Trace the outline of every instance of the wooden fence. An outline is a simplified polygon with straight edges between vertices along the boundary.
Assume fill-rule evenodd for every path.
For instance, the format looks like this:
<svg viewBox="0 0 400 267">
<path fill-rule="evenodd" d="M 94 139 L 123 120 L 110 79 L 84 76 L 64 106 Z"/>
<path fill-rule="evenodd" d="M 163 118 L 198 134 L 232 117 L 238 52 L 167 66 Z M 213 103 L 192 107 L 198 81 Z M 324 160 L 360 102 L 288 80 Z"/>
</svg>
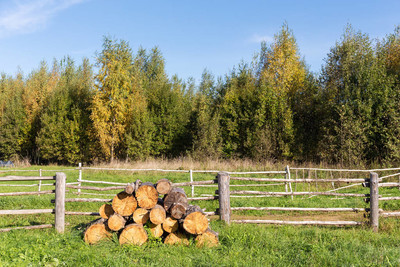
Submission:
<svg viewBox="0 0 400 267">
<path fill-rule="evenodd" d="M 10 210 L 0 210 L 0 215 L 14 215 L 37 214 L 51 213 L 55 214 L 55 220 L 54 227 L 59 233 L 63 233 L 65 228 L 65 210 L 66 174 L 59 172 L 54 176 L 10 176 L 0 177 L 0 181 L 5 181 L 9 182 L 16 181 L 43 181 L 41 180 L 50 181 L 54 181 L 56 182 L 50 185 L 55 185 L 55 190 L 49 190 L 37 192 L 14 192 L 0 193 L 0 197 L 3 196 L 39 195 L 46 194 L 55 194 L 55 209 L 32 209 Z M 50 228 L 54 226 L 52 224 L 44 224 L 42 225 L 26 226 L 22 227 L 4 228 L 0 229 L 0 232 L 5 232 L 10 231 L 16 229 L 35 229 Z"/>
<path fill-rule="evenodd" d="M 379 196 L 379 187 L 400 187 L 400 182 L 382 182 L 388 178 L 400 176 L 400 172 L 379 177 L 376 172 L 389 171 L 398 171 L 400 168 L 369 170 L 322 169 L 312 168 L 291 168 L 287 167 L 281 171 L 243 172 L 231 172 L 180 170 L 142 169 L 85 168 L 80 165 L 78 169 L 79 173 L 77 182 L 71 183 L 62 182 L 57 182 L 57 177 L 66 175 L 58 173 L 55 177 L 37 176 L 33 177 L 13 176 L 0 177 L 0 181 L 43 181 L 56 179 L 56 191 L 21 192 L 13 193 L 0 193 L 0 196 L 32 194 L 30 195 L 56 193 L 55 204 L 55 209 L 37 210 L 6 210 L 0 211 L 0 215 L 13 214 L 55 213 L 55 226 L 58 232 L 64 231 L 64 215 L 84 215 L 99 216 L 98 212 L 65 211 L 65 202 L 112 202 L 111 198 L 65 198 L 66 188 L 75 189 L 78 195 L 84 194 L 83 190 L 91 190 L 101 192 L 124 189 L 127 184 L 109 181 L 95 181 L 82 178 L 82 170 L 132 171 L 187 172 L 190 176 L 190 181 L 174 183 L 173 186 L 187 186 L 191 187 L 192 196 L 188 198 L 189 201 L 204 200 L 219 201 L 219 208 L 214 211 L 207 211 L 206 215 L 219 215 L 220 219 L 228 223 L 284 224 L 301 225 L 334 225 L 338 226 L 349 225 L 361 225 L 366 223 L 359 221 L 309 221 L 261 220 L 231 220 L 232 211 L 281 211 L 332 212 L 357 212 L 364 211 L 369 214 L 369 224 L 374 231 L 378 231 L 379 225 L 379 216 L 388 217 L 400 216 L 400 211 L 384 211 L 379 209 L 379 201 L 400 200 L 398 196 L 390 197 Z M 363 198 L 369 204 L 369 208 L 355 207 L 333 207 L 329 208 L 313 207 L 231 207 L 231 199 L 237 197 L 284 197 L 307 196 L 311 197 L 320 195 L 327 196 Z M 296 184 L 315 184 L 316 189 L 320 183 L 331 183 L 334 189 L 325 191 L 296 191 Z M 264 187 L 273 185 L 284 185 L 284 192 L 242 190 L 231 190 L 240 187 Z M 194 197 L 194 187 L 210 187 L 210 185 L 219 189 L 212 195 Z M 216 179 L 201 181 L 193 181 L 193 175 L 197 172 L 217 173 Z M 355 186 L 370 187 L 369 194 L 351 193 L 343 193 L 338 191 Z M 333 177 L 332 172 L 344 173 L 343 172 L 353 173 L 357 172 L 369 174 L 369 178 L 340 177 Z M 246 175 L 258 174 L 263 174 L 280 176 L 263 178 L 257 177 L 240 177 Z M 330 178 L 320 178 L 316 176 L 318 171 L 330 172 Z M 22 227 L 28 229 L 51 227 L 53 225 L 44 225 L 40 226 Z M 83 183 L 103 185 L 108 185 L 107 187 L 91 186 L 84 186 Z M 231 183 L 232 181 L 242 181 L 248 184 Z M 341 183 L 347 183 L 347 186 L 340 186 Z M 62 191 L 57 194 L 57 188 Z M 57 183 L 61 184 L 58 188 Z"/>
</svg>

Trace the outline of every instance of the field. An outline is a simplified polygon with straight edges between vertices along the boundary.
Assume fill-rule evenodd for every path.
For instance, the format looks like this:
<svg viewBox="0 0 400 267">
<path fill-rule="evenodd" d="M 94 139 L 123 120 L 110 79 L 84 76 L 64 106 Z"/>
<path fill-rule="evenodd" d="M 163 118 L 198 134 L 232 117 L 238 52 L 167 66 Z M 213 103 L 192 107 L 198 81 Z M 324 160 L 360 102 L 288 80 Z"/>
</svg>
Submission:
<svg viewBox="0 0 400 267">
<path fill-rule="evenodd" d="M 154 239 L 143 247 L 128 246 L 120 247 L 115 234 L 112 239 L 93 246 L 86 245 L 81 237 L 86 224 L 95 218 L 88 216 L 67 216 L 66 220 L 69 224 L 65 234 L 57 234 L 54 229 L 32 230 L 16 230 L 0 234 L 0 266 L 122 266 L 133 263 L 142 266 L 208 266 L 212 265 L 229 266 L 331 266 L 335 265 L 370 266 L 398 266 L 400 257 L 400 220 L 393 218 L 380 218 L 380 233 L 373 233 L 367 225 L 352 227 L 283 226 L 231 224 L 229 227 L 219 220 L 217 216 L 211 216 L 211 227 L 220 233 L 220 247 L 198 249 L 193 243 L 189 247 L 181 246 L 167 246 Z M 290 197 L 270 198 L 231 198 L 231 206 L 328 207 L 354 207 L 367 208 L 368 204 L 361 198 L 345 198 L 326 196 L 307 197 L 295 196 L 293 201 Z M 250 218 L 296 219 L 343 220 L 368 221 L 363 212 L 355 213 L 320 213 L 247 211 L 233 213 L 235 219 Z M 83 179 L 123 182 L 138 180 L 155 182 L 160 178 L 168 178 L 175 182 L 188 181 L 188 173 L 117 172 L 84 170 Z M 51 201 L 54 195 L 0 197 L 0 209 L 18 209 L 53 208 Z M 0 228 L 48 223 L 53 223 L 55 215 L 43 214 L 44 215 L 0 216 Z M 66 210 L 71 211 L 97 211 L 101 203 L 66 203 Z M 399 201 L 381 202 L 380 208 L 387 210 L 395 210 L 400 209 Z M 198 205 L 211 211 L 218 207 L 218 201 L 196 201 Z M 26 191 L 36 191 L 37 187 L 22 188 L 18 187 L 0 187 L 1 192 Z M 213 194 L 216 188 L 204 187 L 196 187 L 196 195 Z M 216 174 L 205 174 L 195 173 L 194 181 L 211 179 Z M 66 171 L 68 182 L 75 182 L 78 176 L 78 171 Z M 314 185 L 299 185 L 295 190 L 300 191 L 315 190 Z M 348 188 L 345 192 L 368 193 L 368 188 Z M 386 189 L 382 193 L 389 195 L 400 195 L 398 188 Z M 110 191 L 110 196 L 82 195 L 80 197 L 90 197 L 111 198 L 116 191 Z M 41 168 L 50 170 L 65 169 L 65 167 L 50 166 Z M 66 197 L 77 197 L 74 190 L 70 190 Z M 22 175 L 38 175 L 37 170 Z M 283 191 L 272 186 L 268 190 Z M 43 175 L 53 175 L 53 172 L 43 172 Z M 45 186 L 41 190 L 47 190 L 53 187 Z M 267 190 L 258 188 L 249 188 L 249 190 Z M 12 173 L 0 173 L 1 177 Z M 191 188 L 185 188 L 189 196 Z M 29 167 L 28 169 L 37 169 L 40 167 Z"/>
</svg>

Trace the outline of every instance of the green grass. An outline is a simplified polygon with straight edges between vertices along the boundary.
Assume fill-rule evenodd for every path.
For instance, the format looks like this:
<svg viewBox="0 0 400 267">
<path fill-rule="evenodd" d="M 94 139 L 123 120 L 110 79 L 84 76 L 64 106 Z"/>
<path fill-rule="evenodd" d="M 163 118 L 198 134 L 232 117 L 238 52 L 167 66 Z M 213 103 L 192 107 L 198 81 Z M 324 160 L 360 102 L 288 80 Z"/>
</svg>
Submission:
<svg viewBox="0 0 400 267">
<path fill-rule="evenodd" d="M 213 265 L 226 266 L 356 266 L 400 266 L 400 220 L 380 218 L 380 233 L 373 233 L 367 226 L 353 227 L 281 226 L 263 225 L 246 225 L 232 224 L 228 226 L 212 217 L 211 227 L 220 233 L 220 246 L 213 248 L 196 248 L 193 243 L 189 246 L 168 246 L 154 240 L 141 247 L 131 246 L 119 246 L 116 234 L 112 239 L 93 246 L 83 243 L 82 234 L 86 224 L 95 218 L 88 216 L 67 216 L 66 221 L 71 224 L 67 227 L 65 234 L 57 234 L 54 229 L 32 230 L 16 230 L 0 234 L 0 266 L 125 266 L 132 263 L 141 266 L 209 266 Z M 346 198 L 327 196 L 296 196 L 292 201 L 290 197 L 268 198 L 231 198 L 231 206 L 329 207 L 369 207 L 361 198 Z M 161 178 L 169 178 L 175 182 L 188 181 L 189 177 L 188 173 L 143 173 L 100 171 L 92 171 L 84 170 L 83 179 L 125 182 L 131 182 L 137 179 L 154 182 Z M 351 214 L 327 213 L 242 211 L 234 213 L 233 217 L 248 218 L 258 217 L 267 218 L 292 219 L 310 217 L 327 220 L 341 216 L 345 219 L 367 221 L 362 212 Z M 51 201 L 53 195 L 0 197 L 0 209 L 18 209 L 53 208 Z M 50 214 L 19 216 L 0 216 L 0 228 L 50 223 L 54 223 L 54 216 Z M 97 211 L 102 203 L 66 203 L 66 209 L 70 211 Z M 381 201 L 380 208 L 387 210 L 400 210 L 400 201 Z M 35 191 L 38 187 L 0 187 L 0 192 L 27 191 Z M 199 201 L 195 203 L 210 211 L 218 208 L 218 201 Z M 398 188 L 380 188 L 380 195 L 400 196 Z M 245 190 L 274 191 L 284 191 L 284 186 L 271 186 L 266 188 L 254 187 Z M 196 195 L 213 194 L 217 188 L 196 187 Z M 194 173 L 194 180 L 212 180 L 216 174 L 204 174 Z M 296 191 L 317 190 L 315 184 L 297 185 Z M 339 192 L 368 193 L 368 188 L 354 187 Z M 68 182 L 75 182 L 78 176 L 78 171 L 67 171 Z M 328 190 L 332 188 L 329 184 L 324 186 L 318 184 L 318 190 Z M 17 174 L 20 175 L 38 175 L 37 171 Z M 72 188 L 66 197 L 77 197 Z M 51 166 L 46 168 L 51 170 L 64 168 Z M 16 173 L 0 173 L 0 177 Z M 190 195 L 190 187 L 185 187 L 186 192 Z M 55 175 L 45 171 L 42 175 Z M 104 197 L 84 195 L 80 197 Z M 53 187 L 49 186 L 41 189 L 47 190 Z M 118 193 L 117 190 L 107 193 Z M 237 180 L 231 184 L 239 184 Z M 25 184 L 35 182 L 20 182 Z"/>
</svg>

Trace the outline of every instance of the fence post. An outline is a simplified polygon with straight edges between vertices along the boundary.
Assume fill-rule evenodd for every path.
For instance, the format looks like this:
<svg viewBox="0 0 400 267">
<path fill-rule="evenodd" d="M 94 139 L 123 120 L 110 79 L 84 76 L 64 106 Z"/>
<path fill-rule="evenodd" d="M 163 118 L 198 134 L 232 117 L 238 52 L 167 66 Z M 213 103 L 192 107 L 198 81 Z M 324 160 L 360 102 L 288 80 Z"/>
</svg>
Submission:
<svg viewBox="0 0 400 267">
<path fill-rule="evenodd" d="M 219 210 L 220 220 L 224 221 L 228 224 L 230 224 L 230 216 L 231 212 L 230 201 L 230 189 L 229 191 L 230 178 L 229 174 L 225 172 L 219 172 L 217 176 L 218 182 L 219 205 Z"/>
<path fill-rule="evenodd" d="M 42 180 L 39 180 L 38 189 L 39 193 L 41 190 L 41 186 Z M 39 172 L 39 176 L 42 177 L 42 169 L 40 169 Z M 40 197 L 40 194 L 39 195 Z"/>
<path fill-rule="evenodd" d="M 193 182 L 193 173 L 191 169 L 190 168 L 189 174 L 190 172 L 190 182 Z M 191 196 L 194 197 L 194 185 L 191 185 Z"/>
<path fill-rule="evenodd" d="M 374 232 L 378 232 L 379 226 L 379 189 L 378 191 L 379 181 L 378 174 L 374 172 L 371 172 L 370 175 L 370 225 Z"/>
<path fill-rule="evenodd" d="M 79 182 L 78 186 L 81 187 L 82 173 L 82 163 L 79 163 L 78 168 L 79 166 L 79 173 L 78 182 Z M 80 195 L 81 191 L 80 187 L 79 189 L 78 187 L 78 195 Z"/>
<path fill-rule="evenodd" d="M 290 181 L 291 179 L 291 176 L 289 167 L 288 164 L 285 168 L 286 176 L 285 174 L 286 178 L 287 179 Z M 292 183 L 290 182 L 289 181 L 289 186 L 290 192 L 293 193 L 292 187 Z M 291 196 L 292 201 L 293 199 L 293 194 Z M 287 183 L 286 185 L 286 193 L 287 191 Z"/>
<path fill-rule="evenodd" d="M 66 174 L 57 172 L 56 175 L 55 197 L 55 228 L 58 233 L 62 233 L 64 232 L 65 224 L 65 200 L 66 178 Z"/>
</svg>

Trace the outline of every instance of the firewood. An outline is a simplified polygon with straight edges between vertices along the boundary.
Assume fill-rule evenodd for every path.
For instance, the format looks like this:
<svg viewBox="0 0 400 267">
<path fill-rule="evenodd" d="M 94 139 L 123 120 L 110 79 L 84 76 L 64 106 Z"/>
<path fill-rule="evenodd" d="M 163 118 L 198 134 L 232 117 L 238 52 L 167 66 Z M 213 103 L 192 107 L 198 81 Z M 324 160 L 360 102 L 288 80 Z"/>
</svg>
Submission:
<svg viewBox="0 0 400 267">
<path fill-rule="evenodd" d="M 147 183 L 142 183 L 139 187 L 136 192 L 136 197 L 139 207 L 141 207 L 147 209 L 151 209 L 157 204 L 158 198 L 158 193 L 153 184 L 149 183 L 145 182 Z"/>
<path fill-rule="evenodd" d="M 141 208 L 137 208 L 134 212 L 133 214 L 133 218 L 134 222 L 138 224 L 142 224 L 142 225 L 146 223 L 149 219 L 149 211 L 145 209 Z"/>
<path fill-rule="evenodd" d="M 113 198 L 112 205 L 112 207 L 114 211 L 122 216 L 128 216 L 132 215 L 135 210 L 137 206 L 137 202 L 134 196 L 123 191 L 119 193 Z"/>
<path fill-rule="evenodd" d="M 194 206 L 190 205 L 187 210 L 186 216 L 184 217 L 183 222 L 183 228 L 189 233 L 198 235 L 199 234 L 203 234 L 207 229 L 209 225 L 208 219 L 201 208 L 198 206 Z"/>
<path fill-rule="evenodd" d="M 141 182 L 140 180 L 136 180 L 135 182 L 127 184 L 127 186 L 125 188 L 125 192 L 128 194 L 133 194 L 138 188 Z"/>
<path fill-rule="evenodd" d="M 166 211 L 171 213 L 172 217 L 176 219 L 180 219 L 184 215 L 185 215 L 187 207 L 188 207 L 188 202 L 187 197 L 183 189 L 175 187 L 171 189 L 171 190 L 164 198 L 164 207 Z"/>
<path fill-rule="evenodd" d="M 99 212 L 100 216 L 105 219 L 107 219 L 112 215 L 114 214 L 114 211 L 111 205 L 109 204 L 104 204 L 100 207 Z"/>
<path fill-rule="evenodd" d="M 167 179 L 161 179 L 157 182 L 156 186 L 156 190 L 157 190 L 159 194 L 163 194 L 164 195 L 169 193 L 172 187 L 172 183 Z"/>
<path fill-rule="evenodd" d="M 158 204 L 153 208 L 151 209 L 150 214 L 150 221 L 154 224 L 159 225 L 157 224 L 162 224 L 166 218 L 166 213 L 165 208 Z"/>
<path fill-rule="evenodd" d="M 110 238 L 112 234 L 108 231 L 108 227 L 105 225 L 106 220 L 102 218 L 91 223 L 87 228 L 84 234 L 84 241 L 89 244 L 94 244 L 104 239 Z"/>
<path fill-rule="evenodd" d="M 189 245 L 190 244 L 188 238 L 186 234 L 180 232 L 176 232 L 175 233 L 171 233 L 165 238 L 164 243 L 172 245 L 177 244 Z"/>
<path fill-rule="evenodd" d="M 107 222 L 109 228 L 114 231 L 118 231 L 124 227 L 126 223 L 126 219 L 120 215 L 118 214 L 112 214 L 108 220 L 108 224 Z"/>
<path fill-rule="evenodd" d="M 164 232 L 161 224 L 159 224 L 157 225 L 150 222 L 149 221 L 148 225 L 153 236 L 156 237 L 160 237 L 162 236 Z"/>
<path fill-rule="evenodd" d="M 195 240 L 196 242 L 196 246 L 198 247 L 202 247 L 204 246 L 209 247 L 213 247 L 218 245 L 219 243 L 218 233 L 214 231 L 212 231 L 209 227 L 204 233 L 197 236 Z"/>
<path fill-rule="evenodd" d="M 172 218 L 173 217 L 168 216 L 164 221 L 162 225 L 162 226 L 165 232 L 172 233 L 178 230 L 179 224 L 177 220 Z"/>
<path fill-rule="evenodd" d="M 127 226 L 126 226 L 119 236 L 119 242 L 121 245 L 126 244 L 131 244 L 140 246 L 146 242 L 148 238 L 147 233 L 143 226 L 144 225 L 136 224 L 131 224 Z"/>
</svg>

